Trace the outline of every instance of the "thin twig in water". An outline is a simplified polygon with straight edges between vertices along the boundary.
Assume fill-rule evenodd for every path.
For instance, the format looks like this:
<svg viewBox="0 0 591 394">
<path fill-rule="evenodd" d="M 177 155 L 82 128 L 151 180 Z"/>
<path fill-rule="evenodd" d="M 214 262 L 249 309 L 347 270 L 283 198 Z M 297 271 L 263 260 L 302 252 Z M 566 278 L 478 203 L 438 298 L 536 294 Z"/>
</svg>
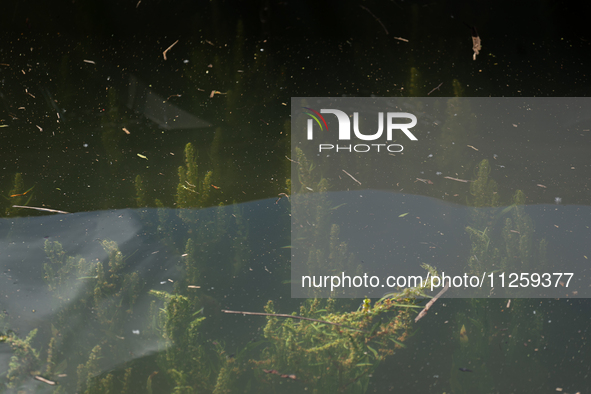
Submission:
<svg viewBox="0 0 591 394">
<path fill-rule="evenodd" d="M 48 379 L 46 379 L 38 375 L 33 377 L 35 379 L 39 381 L 40 381 L 49 385 L 56 385 L 56 382 Z"/>
<path fill-rule="evenodd" d="M 32 209 L 42 211 L 50 212 L 55 213 L 68 214 L 71 212 L 66 212 L 64 211 L 51 209 L 35 207 L 25 206 L 14 205 L 11 207 L 17 208 L 21 208 Z"/>
<path fill-rule="evenodd" d="M 436 87 L 429 92 L 428 95 L 429 95 L 435 91 L 436 90 L 440 90 L 438 89 L 442 86 L 443 82 L 441 83 Z"/>
<path fill-rule="evenodd" d="M 425 307 L 419 314 L 415 319 L 415 323 L 423 317 L 424 317 L 429 309 L 433 304 L 436 301 L 449 289 L 449 282 L 438 294 L 427 303 Z"/>
<path fill-rule="evenodd" d="M 348 327 L 344 325 L 337 323 L 310 318 L 285 314 L 278 314 L 266 313 L 252 312 L 238 311 L 222 310 L 222 312 L 232 314 L 237 314 L 258 316 L 262 316 L 279 317 L 296 319 L 309 321 L 333 325 L 346 328 L 351 330 L 365 332 L 365 331 Z"/>
<path fill-rule="evenodd" d="M 177 40 L 163 52 L 163 57 L 165 61 L 167 60 L 167 56 L 166 55 L 169 50 L 180 41 L 178 40 Z"/>
<path fill-rule="evenodd" d="M 347 175 L 350 177 L 356 182 L 360 185 L 363 184 L 355 178 L 353 176 L 343 169 L 342 171 Z"/>
<path fill-rule="evenodd" d="M 472 181 L 460 179 L 447 176 L 446 176 L 443 178 L 448 179 L 460 182 L 467 183 Z"/>
<path fill-rule="evenodd" d="M 361 8 L 365 10 L 373 17 L 378 21 L 384 30 L 387 35 L 389 34 L 388 30 L 386 28 L 382 22 L 381 22 L 379 18 L 378 18 L 367 8 L 361 5 L 360 6 Z"/>
</svg>

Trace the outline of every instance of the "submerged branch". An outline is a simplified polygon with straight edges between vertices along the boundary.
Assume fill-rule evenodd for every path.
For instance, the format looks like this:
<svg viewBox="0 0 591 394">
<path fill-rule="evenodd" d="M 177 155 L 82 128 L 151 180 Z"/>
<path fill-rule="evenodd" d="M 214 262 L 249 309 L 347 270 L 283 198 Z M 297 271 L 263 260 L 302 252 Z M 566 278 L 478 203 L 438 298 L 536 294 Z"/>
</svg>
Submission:
<svg viewBox="0 0 591 394">
<path fill-rule="evenodd" d="M 257 312 L 235 311 L 226 310 L 222 310 L 222 312 L 232 314 L 252 315 L 257 316 L 262 316 L 279 317 L 297 319 L 310 321 L 315 322 L 328 324 L 346 328 L 350 330 L 365 332 L 365 331 L 353 328 L 337 323 L 316 319 L 294 315 L 282 314 L 265 313 Z"/>
<path fill-rule="evenodd" d="M 415 323 L 423 317 L 427 312 L 435 301 L 441 297 L 449 288 L 449 282 L 438 294 L 427 303 L 425 307 L 419 314 L 415 319 Z"/>
</svg>

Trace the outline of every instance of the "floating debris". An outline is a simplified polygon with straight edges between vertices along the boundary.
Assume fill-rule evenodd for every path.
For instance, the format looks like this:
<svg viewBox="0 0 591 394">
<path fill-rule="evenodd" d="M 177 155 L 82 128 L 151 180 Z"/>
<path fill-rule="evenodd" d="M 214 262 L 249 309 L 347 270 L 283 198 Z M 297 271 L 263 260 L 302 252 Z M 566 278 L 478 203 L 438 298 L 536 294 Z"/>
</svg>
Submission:
<svg viewBox="0 0 591 394">
<path fill-rule="evenodd" d="M 465 180 L 451 177 L 447 176 L 443 177 L 446 179 L 448 179 L 460 182 L 466 183 L 470 182 L 469 180 Z"/>
<path fill-rule="evenodd" d="M 165 61 L 167 60 L 167 56 L 166 55 L 169 50 L 180 41 L 178 40 L 176 41 L 166 49 L 163 53 L 163 57 Z"/>
<path fill-rule="evenodd" d="M 56 385 L 57 383 L 57 382 L 47 379 L 44 378 L 38 375 L 37 375 L 33 377 L 35 379 L 42 382 L 47 384 L 50 385 Z"/>
<path fill-rule="evenodd" d="M 353 176 L 343 169 L 342 171 L 352 179 L 360 185 L 363 184 L 355 178 Z"/>
<path fill-rule="evenodd" d="M 268 374 L 274 374 L 279 376 L 282 378 L 288 378 L 293 380 L 297 380 L 296 375 L 294 374 L 282 374 L 280 373 L 276 370 L 271 370 L 263 369 L 263 373 L 264 372 Z"/>
<path fill-rule="evenodd" d="M 389 34 L 389 33 L 385 26 L 381 21 L 381 20 L 374 15 L 369 9 L 361 5 L 360 6 L 361 8 L 365 10 L 375 19 L 377 20 L 382 27 L 387 35 Z"/>
<path fill-rule="evenodd" d="M 481 40 L 475 27 L 466 24 L 471 30 L 472 39 L 473 43 L 473 48 L 472 48 L 474 52 L 473 56 L 473 60 L 476 60 L 476 57 L 479 53 L 482 48 L 481 44 Z"/>
<path fill-rule="evenodd" d="M 13 208 L 20 208 L 31 209 L 48 212 L 65 214 L 69 214 L 70 212 L 63 211 L 59 210 L 50 209 L 37 207 L 21 206 L 17 205 L 12 205 Z"/>
<path fill-rule="evenodd" d="M 212 90 L 212 92 L 210 94 L 209 98 L 213 98 L 215 96 L 213 95 L 220 94 L 227 94 L 216 90 Z"/>
<path fill-rule="evenodd" d="M 280 193 L 278 198 L 275 203 L 276 204 L 284 197 L 286 197 L 288 200 L 289 202 L 289 196 L 285 193 Z"/>
<path fill-rule="evenodd" d="M 449 289 L 449 282 L 438 294 L 427 303 L 425 307 L 419 314 L 415 319 L 415 323 L 419 321 L 422 317 L 424 317 L 429 309 L 433 304 L 436 301 Z"/>
<path fill-rule="evenodd" d="M 30 192 L 34 187 L 34 186 L 32 187 L 26 191 L 22 193 L 18 194 L 14 194 L 9 196 L 10 198 L 23 196 Z"/>
<path fill-rule="evenodd" d="M 429 95 L 435 91 L 436 90 L 440 90 L 438 89 L 442 86 L 443 82 L 441 83 L 436 87 L 429 92 L 428 95 Z"/>
</svg>

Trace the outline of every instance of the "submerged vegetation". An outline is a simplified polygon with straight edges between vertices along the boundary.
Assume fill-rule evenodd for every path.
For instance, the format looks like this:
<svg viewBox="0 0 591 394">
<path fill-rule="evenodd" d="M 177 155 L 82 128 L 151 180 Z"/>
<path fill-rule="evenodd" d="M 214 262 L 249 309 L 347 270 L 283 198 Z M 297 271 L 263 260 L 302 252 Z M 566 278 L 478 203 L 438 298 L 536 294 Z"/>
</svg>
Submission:
<svg viewBox="0 0 591 394">
<path fill-rule="evenodd" d="M 521 389 L 527 391 L 531 382 L 545 379 L 538 359 L 531 356 L 546 343 L 542 334 L 544 325 L 542 317 L 534 312 L 533 317 L 527 299 L 485 300 L 494 291 L 504 294 L 499 286 L 495 288 L 487 283 L 476 298 L 459 301 L 465 305 L 455 316 L 457 346 L 453 356 L 450 384 L 454 393 L 488 392 L 494 389 L 501 392 L 515 390 L 515 383 L 520 381 L 519 376 L 530 376 L 530 382 L 523 382 Z M 472 243 L 466 271 L 477 276 L 485 273 L 544 272 L 546 265 L 546 243 L 544 239 L 535 242 L 535 230 L 531 218 L 524 212 L 525 196 L 521 189 L 515 192 L 510 207 L 499 209 L 500 198 L 496 181 L 489 178 L 490 168 L 488 160 L 482 160 L 477 167 L 477 176 L 470 188 L 472 198 L 469 202 L 472 207 L 470 223 L 466 229 Z M 478 376 L 464 377 L 461 368 L 467 367 L 478 371 Z M 525 367 L 503 369 L 506 360 Z M 531 290 L 523 287 L 521 297 L 527 297 Z"/>
<path fill-rule="evenodd" d="M 182 393 L 205 392 L 217 393 L 244 392 L 300 392 L 304 389 L 314 393 L 333 392 L 364 393 L 371 377 L 379 365 L 403 346 L 410 333 L 416 298 L 423 294 L 424 288 L 409 289 L 373 303 L 367 298 L 362 308 L 352 307 L 348 300 L 310 298 L 293 313 L 294 318 L 277 317 L 276 308 L 292 308 L 293 303 L 265 295 L 260 305 L 269 316 L 258 321 L 259 340 L 249 340 L 241 334 L 233 346 L 224 340 L 220 298 L 227 287 L 245 288 L 245 272 L 252 271 L 250 231 L 240 206 L 220 206 L 203 211 L 190 209 L 208 206 L 213 172 L 199 173 L 193 147 L 188 143 L 185 150 L 185 166 L 178 169 L 177 205 L 182 208 L 174 211 L 158 208 L 156 221 L 145 211 L 140 216 L 159 238 L 175 253 L 183 256 L 171 275 L 172 290 L 158 290 L 144 280 L 128 263 L 133 257 L 124 255 L 115 241 L 104 239 L 94 240 L 102 247 L 104 258 L 86 258 L 68 255 L 59 241 L 45 240 L 44 277 L 54 310 L 43 338 L 48 338 L 45 344 L 38 341 L 37 330 L 33 330 L 23 340 L 13 332 L 4 339 L 13 347 L 14 356 L 4 382 L 11 387 L 19 387 L 32 377 L 42 382 L 56 384 L 55 392 L 103 393 L 164 392 Z M 341 270 L 353 261 L 344 242 L 339 240 L 339 227 L 330 221 L 326 179 L 322 179 L 300 151 L 297 158 L 303 171 L 297 187 L 312 184 L 320 193 L 306 195 L 309 200 L 299 205 L 313 214 L 318 225 L 312 233 L 300 235 L 311 244 L 308 266 L 312 267 L 327 259 L 332 270 Z M 289 256 L 281 252 L 277 256 L 279 263 L 268 280 L 280 281 L 289 278 Z M 139 207 L 147 206 L 149 196 L 139 175 L 136 179 L 136 201 Z M 326 252 L 314 244 L 319 237 L 328 240 L 331 246 Z M 221 261 L 232 279 L 219 275 Z M 179 234 L 185 246 L 179 249 Z M 178 235 L 170 236 L 172 228 Z"/>
<path fill-rule="evenodd" d="M 243 27 L 239 24 L 229 58 L 213 53 L 212 74 L 216 84 L 224 87 L 224 104 L 216 108 L 227 122 L 226 129 L 218 127 L 209 146 L 186 143 L 174 187 L 165 192 L 167 201 L 156 198 L 146 175 L 134 174 L 135 202 L 142 220 L 142 231 L 158 240 L 174 258 L 159 261 L 147 271 L 163 277 L 161 283 L 149 283 L 132 263 L 149 257 L 123 253 L 116 239 L 94 239 L 103 252 L 86 258 L 70 254 L 59 241 L 45 240 L 43 274 L 52 310 L 36 329 L 18 333 L 10 330 L 11 318 L 0 314 L 0 342 L 10 347 L 11 360 L 0 379 L 9 389 L 18 389 L 33 380 L 54 386 L 54 393 L 224 393 L 247 392 L 278 393 L 363 393 L 368 391 L 371 376 L 404 348 L 417 345 L 407 340 L 415 333 L 412 322 L 428 284 L 389 295 L 373 302 L 359 290 L 356 300 L 320 299 L 321 293 L 313 290 L 302 303 L 285 298 L 290 278 L 289 261 L 291 248 L 306 251 L 301 258 L 310 274 L 358 273 L 363 270 L 341 235 L 341 227 L 331 221 L 332 206 L 328 192 L 337 177 L 328 175 L 317 159 L 298 148 L 289 152 L 290 123 L 281 124 L 278 132 L 282 137 L 272 141 L 273 159 L 248 162 L 235 153 L 251 147 L 252 123 L 243 121 L 247 111 L 264 115 L 286 78 L 282 76 L 267 84 L 269 58 L 259 47 L 254 56 L 247 55 Z M 492 310 L 486 300 L 462 300 L 463 308 L 449 319 L 454 328 L 449 385 L 454 393 L 502 390 L 505 376 L 496 368 L 501 355 L 529 368 L 529 375 L 544 379 L 538 362 L 528 362 L 533 350 L 544 345 L 542 316 L 526 317 L 528 305 L 521 299 Z M 474 180 L 452 185 L 469 190 L 470 220 L 465 230 L 471 240 L 464 271 L 479 276 L 486 272 L 532 271 L 545 266 L 547 241 L 536 239 L 533 222 L 524 210 L 525 194 L 517 189 L 508 208 L 500 208 L 501 198 L 487 159 L 476 165 L 460 155 L 441 154 L 437 158 L 442 169 L 475 168 Z M 290 219 L 294 219 L 293 246 L 286 235 L 281 247 L 268 250 L 269 240 L 254 231 L 239 201 L 284 194 L 266 209 L 275 209 L 287 230 Z M 445 126 L 435 138 L 440 146 L 465 143 L 473 123 L 461 121 L 471 117 L 469 107 L 461 107 L 462 85 L 455 79 L 451 84 L 454 97 L 446 101 Z M 112 125 L 122 114 L 111 110 L 103 120 L 101 142 L 114 174 L 120 175 L 125 134 Z M 6 217 L 17 216 L 15 205 L 29 206 L 34 188 L 18 172 L 1 208 Z M 184 70 L 191 83 L 203 82 L 202 68 L 210 66 L 200 52 L 194 52 Z M 408 84 L 411 95 L 425 94 L 425 82 L 419 68 L 411 66 Z M 265 184 L 245 181 L 238 176 L 238 167 L 265 168 Z M 255 112 L 246 93 L 259 83 L 272 86 Z M 253 318 L 221 312 L 228 304 L 267 313 L 264 317 Z M 107 108 L 116 109 L 116 90 L 109 90 L 106 97 Z M 418 177 L 410 181 L 412 188 L 434 183 Z M 351 161 L 350 166 L 367 175 L 374 170 Z M 256 281 L 269 283 L 269 288 L 260 287 L 245 293 Z M 263 253 L 274 266 L 259 265 Z M 509 336 L 530 345 L 502 341 Z M 290 165 L 296 168 L 297 177 L 290 177 Z M 519 370 L 504 372 L 518 379 Z M 434 277 L 435 267 L 423 266 Z M 466 379 L 466 370 L 479 372 Z M 487 297 L 492 294 L 485 290 L 478 296 Z M 151 216 L 149 207 L 156 207 L 156 214 Z M 422 110 L 420 98 L 413 103 Z"/>
<path fill-rule="evenodd" d="M 300 306 L 269 293 L 261 293 L 252 307 L 266 312 L 266 319 L 248 320 L 249 329 L 230 341 L 226 334 L 224 309 L 227 288 L 247 288 L 251 279 L 244 274 L 253 270 L 252 231 L 240 205 L 223 205 L 213 170 L 199 170 L 196 149 L 188 142 L 184 152 L 184 165 L 179 168 L 175 199 L 178 210 L 168 210 L 156 199 L 157 215 L 149 215 L 150 195 L 140 175 L 135 178 L 136 200 L 144 226 L 180 259 L 169 273 L 171 287 L 163 291 L 148 283 L 127 263 L 133 256 L 124 256 L 115 240 L 97 239 L 104 253 L 104 259 L 69 256 L 60 242 L 45 240 L 44 277 L 54 310 L 48 325 L 23 334 L 12 332 L 4 315 L 1 340 L 10 346 L 13 354 L 9 368 L 2 378 L 7 387 L 18 388 L 32 378 L 57 384 L 54 392 L 105 393 L 164 392 L 181 393 L 208 392 L 216 394 L 236 392 L 367 392 L 371 377 L 382 364 L 395 357 L 413 333 L 412 319 L 416 316 L 417 300 L 431 284 L 391 294 L 373 303 L 367 297 L 359 308 L 349 300 L 308 298 Z M 545 265 L 546 240 L 536 240 L 532 219 L 524 212 L 525 194 L 517 190 L 508 208 L 499 208 L 500 196 L 486 159 L 477 165 L 468 203 L 472 208 L 469 225 L 465 229 L 471 242 L 466 271 L 475 274 L 533 269 Z M 543 322 L 538 316 L 527 325 L 517 324 L 529 308 L 523 300 L 515 300 L 505 314 L 487 309 L 484 300 L 473 299 L 453 318 L 456 346 L 452 356 L 450 385 L 454 392 L 473 392 L 492 387 L 503 388 L 494 360 L 501 354 L 525 364 L 532 350 L 501 341 L 508 336 L 530 340 L 531 346 L 543 347 Z M 330 220 L 329 182 L 300 149 L 296 149 L 297 181 L 286 180 L 286 198 L 280 204 L 293 204 L 284 214 L 284 220 L 297 213 L 295 224 L 307 217 L 307 223 L 294 232 L 295 245 L 305 250 L 306 269 L 325 272 L 360 271 L 346 243 L 340 239 L 340 227 Z M 277 263 L 265 280 L 281 283 L 289 279 L 289 255 L 278 251 L 275 256 Z M 22 176 L 17 174 L 11 194 L 18 198 L 29 198 Z M 529 362 L 530 373 L 542 377 L 538 364 Z M 232 323 L 239 326 L 248 318 L 237 314 Z M 464 371 L 478 370 L 477 378 L 465 378 Z M 423 266 L 432 276 L 438 274 L 433 267 Z M 279 315 L 275 312 L 287 309 L 292 315 Z M 513 328 L 509 331 L 498 328 L 503 324 Z M 499 344 L 499 352 L 490 344 Z"/>
</svg>

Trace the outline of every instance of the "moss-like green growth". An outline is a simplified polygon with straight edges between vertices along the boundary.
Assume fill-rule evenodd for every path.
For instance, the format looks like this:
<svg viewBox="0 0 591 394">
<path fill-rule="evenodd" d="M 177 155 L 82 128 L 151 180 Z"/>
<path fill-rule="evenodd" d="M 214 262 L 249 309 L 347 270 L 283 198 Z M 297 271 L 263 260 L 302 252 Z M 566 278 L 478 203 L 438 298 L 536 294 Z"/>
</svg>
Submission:
<svg viewBox="0 0 591 394">
<path fill-rule="evenodd" d="M 452 391 L 458 393 L 489 392 L 503 392 L 515 390 L 515 386 L 505 386 L 506 382 L 519 382 L 521 375 L 543 377 L 536 358 L 532 359 L 532 351 L 542 346 L 543 318 L 539 315 L 532 314 L 526 300 L 498 300 L 472 299 L 463 301 L 467 304 L 456 315 L 454 332 L 457 342 L 453 357 L 450 382 Z M 521 190 L 516 191 L 509 206 L 502 209 L 498 207 L 500 199 L 495 181 L 489 178 L 490 168 L 488 161 L 483 160 L 478 167 L 476 180 L 472 183 L 470 189 L 472 197 L 469 202 L 473 207 L 470 219 L 471 223 L 465 228 L 471 239 L 470 257 L 468 263 L 470 273 L 480 276 L 484 273 L 504 274 L 524 272 L 543 272 L 546 264 L 546 240 L 536 242 L 533 222 L 524 209 L 526 198 Z M 528 365 L 528 371 L 514 368 L 509 370 L 502 368 L 507 359 L 516 365 Z M 486 282 L 480 295 L 485 298 L 490 295 L 492 285 Z M 514 289 L 512 293 L 525 297 L 530 289 Z M 479 374 L 466 374 L 458 368 L 468 368 Z M 497 285 L 494 290 L 497 295 L 504 290 Z"/>
<path fill-rule="evenodd" d="M 137 272 L 125 272 L 126 260 L 115 242 L 107 240 L 100 241 L 101 245 L 108 255 L 108 259 L 105 263 L 98 261 L 88 261 L 80 257 L 67 256 L 60 243 L 47 240 L 45 244 L 45 251 L 50 261 L 44 264 L 45 278 L 57 312 L 51 326 L 51 335 L 47 349 L 47 362 L 44 373 L 48 376 L 55 376 L 68 370 L 68 362 L 73 367 L 78 364 L 78 392 L 90 393 L 111 392 L 121 389 L 120 381 L 125 381 L 123 377 L 110 374 L 97 376 L 102 369 L 102 360 L 113 364 L 126 357 L 127 351 L 120 345 L 124 339 L 124 324 L 131 317 L 141 286 Z M 90 319 L 94 322 L 87 335 L 80 336 L 78 332 L 70 327 L 72 316 L 76 316 L 76 321 Z M 64 346 L 75 351 L 76 356 L 65 360 L 63 350 Z M 98 336 L 98 341 L 88 340 Z M 125 379 L 130 379 L 130 371 Z M 77 296 L 72 300 L 72 293 Z M 78 355 L 84 358 L 78 360 Z"/>
<path fill-rule="evenodd" d="M 501 234 L 503 239 L 505 254 L 502 260 L 501 268 L 503 272 L 544 272 L 547 267 L 546 251 L 547 243 L 545 239 L 535 242 L 535 229 L 532 219 L 524 212 L 525 198 L 524 193 L 518 189 L 513 198 L 513 205 L 510 206 L 509 215 L 505 220 Z"/>
<path fill-rule="evenodd" d="M 212 346 L 207 347 L 205 339 L 200 334 L 200 329 L 205 318 L 202 314 L 202 309 L 197 310 L 197 299 L 192 300 L 185 296 L 169 294 L 165 292 L 152 290 L 150 293 L 160 299 L 163 305 L 158 314 L 158 324 L 162 333 L 161 346 L 164 351 L 158 355 L 158 363 L 173 385 L 172 393 L 212 392 L 216 384 L 217 378 L 220 368 L 220 360 L 219 355 Z"/>
<path fill-rule="evenodd" d="M 365 392 L 371 375 L 382 361 L 394 354 L 396 349 L 404 346 L 414 314 L 413 310 L 415 297 L 421 294 L 425 288 L 408 289 L 403 292 L 380 300 L 372 306 L 368 305 L 355 311 L 338 310 L 336 299 L 329 299 L 325 302 L 317 299 L 306 301 L 299 311 L 299 316 L 314 318 L 321 322 L 281 318 L 269 316 L 264 331 L 265 338 L 270 343 L 262 352 L 260 358 L 251 360 L 257 376 L 276 390 L 280 390 L 281 385 L 286 383 L 273 374 L 265 373 L 265 370 L 275 370 L 303 382 L 312 393 L 334 393 L 338 392 L 359 393 Z M 269 301 L 265 309 L 268 313 L 275 313 L 273 302 Z"/>
<path fill-rule="evenodd" d="M 5 338 L 5 342 L 9 344 L 13 352 L 13 356 L 10 358 L 9 367 L 6 377 L 7 380 L 6 385 L 10 388 L 16 388 L 28 378 L 32 375 L 38 374 L 37 368 L 39 367 L 39 351 L 34 348 L 31 343 L 37 333 L 37 329 L 34 329 L 29 333 L 25 339 L 18 338 L 14 333 L 9 335 Z"/>
<path fill-rule="evenodd" d="M 179 182 L 177 186 L 176 201 L 177 208 L 202 208 L 211 205 L 211 191 L 213 187 L 213 171 L 206 172 L 202 179 L 199 177 L 196 153 L 192 144 L 188 143 L 185 148 L 185 166 L 178 167 Z M 194 210 L 180 209 L 177 214 L 186 224 L 197 224 L 197 214 Z"/>
<path fill-rule="evenodd" d="M 472 200 L 470 202 L 472 206 L 480 208 L 491 207 L 497 207 L 499 202 L 498 187 L 496 181 L 488 178 L 491 170 L 488 160 L 484 159 L 480 163 L 477 169 L 477 177 L 475 181 L 470 184 L 470 192 L 472 196 Z"/>
<path fill-rule="evenodd" d="M 85 364 L 80 364 L 77 368 L 78 383 L 77 386 L 77 392 L 81 393 L 85 393 L 90 392 L 93 382 L 94 377 L 100 373 L 99 359 L 101 358 L 101 346 L 97 345 L 90 351 L 90 354 L 88 360 Z"/>
</svg>

